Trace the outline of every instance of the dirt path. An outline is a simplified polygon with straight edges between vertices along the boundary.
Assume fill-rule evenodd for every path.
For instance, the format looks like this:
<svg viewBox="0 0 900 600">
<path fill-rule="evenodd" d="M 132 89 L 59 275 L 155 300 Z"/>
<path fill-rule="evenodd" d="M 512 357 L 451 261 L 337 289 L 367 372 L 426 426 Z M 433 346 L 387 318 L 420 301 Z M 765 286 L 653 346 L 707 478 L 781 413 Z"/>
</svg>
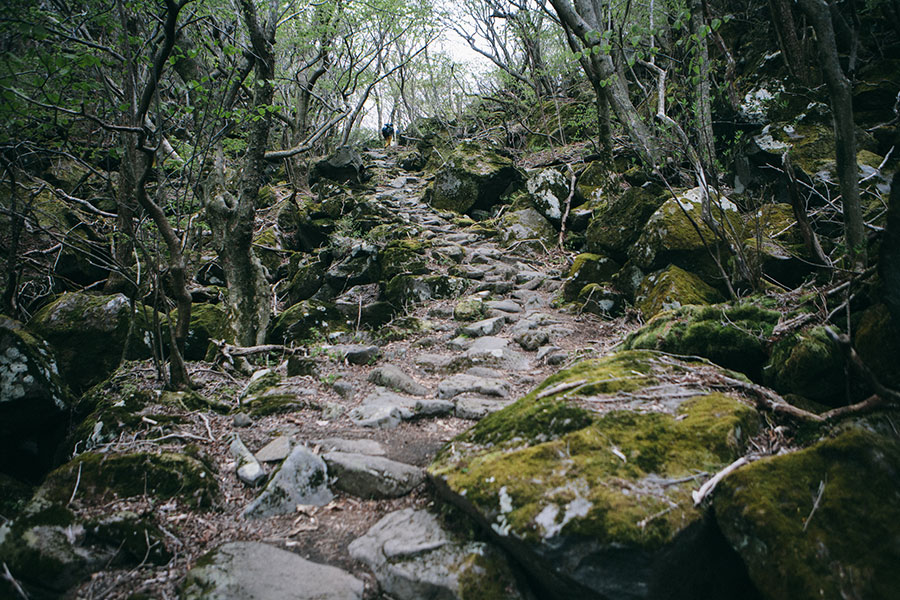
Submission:
<svg viewBox="0 0 900 600">
<path fill-rule="evenodd" d="M 421 231 L 421 239 L 428 241 L 430 274 L 446 274 L 471 280 L 465 296 L 484 310 L 478 321 L 459 321 L 458 298 L 431 300 L 410 307 L 405 317 L 414 317 L 425 327 L 380 347 L 380 357 L 359 366 L 340 358 L 348 349 L 325 344 L 311 351 L 316 359 L 316 374 L 286 378 L 285 364 L 271 366 L 284 377 L 281 384 L 308 401 L 308 407 L 295 412 L 261 417 L 239 428 L 233 416 L 191 413 L 189 430 L 197 439 L 189 440 L 213 460 L 218 470 L 221 499 L 216 509 L 194 513 L 175 501 L 158 506 L 140 498 L 82 510 L 153 512 L 166 531 L 177 558 L 166 567 L 103 571 L 79 589 L 78 598 L 122 598 L 139 591 L 160 598 L 177 598 L 177 585 L 200 556 L 225 542 L 244 540 L 265 542 L 292 551 L 313 561 L 336 566 L 365 581 L 367 597 L 378 598 L 378 586 L 370 570 L 347 554 L 347 546 L 389 512 L 408 507 L 434 507 L 436 503 L 427 481 L 399 498 L 367 500 L 334 488 L 335 499 L 323 507 L 308 507 L 289 515 L 249 519 L 240 514 L 260 491 L 239 481 L 228 445 L 236 432 L 251 452 L 257 452 L 277 438 L 287 437 L 292 445 L 305 445 L 321 455 L 333 449 L 359 451 L 358 440 L 375 442 L 362 450 L 413 466 L 426 467 L 443 444 L 475 423 L 476 419 L 519 398 L 553 372 L 579 358 L 601 356 L 622 339 L 629 326 L 622 321 L 607 321 L 554 308 L 551 301 L 560 285 L 560 259 L 512 252 L 473 232 L 461 228 L 420 201 L 427 181 L 398 169 L 393 154 L 371 151 L 366 159 L 374 166 L 376 190 L 368 197 Z M 392 365 L 424 388 L 415 395 L 372 384 L 372 372 Z M 232 381 L 197 363 L 194 374 L 208 395 L 223 386 L 242 387 L 244 382 Z M 397 407 L 401 422 L 370 426 L 367 409 L 386 405 Z M 155 437 L 149 430 L 121 450 L 157 448 L 169 444 L 139 441 Z M 405 384 L 389 378 L 379 380 L 401 388 Z M 183 449 L 183 441 L 171 440 L 173 450 Z M 270 474 L 279 462 L 263 463 Z M 348 342 L 366 342 L 365 336 Z M 346 440 L 358 442 L 350 449 Z M 432 410 L 435 416 L 420 416 Z"/>
</svg>

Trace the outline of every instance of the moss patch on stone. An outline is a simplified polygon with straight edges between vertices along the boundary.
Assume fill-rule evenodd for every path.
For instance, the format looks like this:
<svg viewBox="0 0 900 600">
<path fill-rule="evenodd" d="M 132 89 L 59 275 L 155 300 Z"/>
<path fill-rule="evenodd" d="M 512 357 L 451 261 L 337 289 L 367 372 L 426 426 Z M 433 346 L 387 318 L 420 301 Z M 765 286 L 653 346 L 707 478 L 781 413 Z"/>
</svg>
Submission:
<svg viewBox="0 0 900 600">
<path fill-rule="evenodd" d="M 865 363 L 876 375 L 881 383 L 895 389 L 900 388 L 900 369 L 898 365 L 900 354 L 900 325 L 892 319 L 890 312 L 885 304 L 877 304 L 864 311 L 855 329 L 854 345 L 859 355 Z"/>
<path fill-rule="evenodd" d="M 201 461 L 183 454 L 167 452 L 157 454 L 141 452 L 122 454 L 102 454 L 90 452 L 80 455 L 49 474 L 37 494 L 55 502 L 64 502 L 69 500 L 80 472 L 78 495 L 99 502 L 120 498 L 147 495 L 162 500 L 177 497 L 189 505 L 207 507 L 212 504 L 218 493 L 214 475 Z"/>
<path fill-rule="evenodd" d="M 900 446 L 896 439 L 853 428 L 835 438 L 791 454 L 761 460 L 731 474 L 716 489 L 714 503 L 716 517 L 724 534 L 746 563 L 751 578 L 765 597 L 780 600 L 831 598 L 891 598 L 900 587 L 900 548 L 897 535 L 897 524 L 900 520 L 900 478 L 896 467 L 900 462 Z M 820 486 L 824 486 L 815 513 L 813 508 Z"/>
<path fill-rule="evenodd" d="M 426 243 L 408 240 L 400 240 L 388 243 L 381 251 L 379 255 L 382 276 L 386 281 L 400 274 L 424 274 L 429 271 L 425 255 Z"/>
<path fill-rule="evenodd" d="M 620 269 L 620 265 L 612 259 L 602 255 L 587 253 L 582 253 L 575 257 L 569 270 L 567 278 L 563 286 L 563 296 L 566 301 L 571 301 L 575 299 L 586 285 L 594 283 L 598 284 L 610 282 L 616 272 Z"/>
<path fill-rule="evenodd" d="M 657 549 L 670 542 L 681 529 L 702 516 L 690 499 L 692 480 L 676 481 L 700 470 L 712 473 L 740 455 L 748 438 L 758 430 L 757 412 L 734 398 L 720 393 L 702 394 L 680 401 L 672 412 L 656 412 L 647 402 L 640 411 L 616 410 L 597 412 L 607 403 L 599 399 L 652 386 L 663 371 L 671 375 L 690 370 L 689 363 L 677 368 L 658 361 L 653 353 L 630 350 L 604 359 L 584 361 L 547 379 L 541 386 L 514 404 L 491 415 L 443 449 L 429 469 L 430 474 L 474 507 L 499 535 L 511 535 L 534 542 L 566 535 L 584 536 L 602 545 Z M 594 403 L 576 398 L 598 398 Z"/>
<path fill-rule="evenodd" d="M 794 333 L 775 343 L 771 351 L 770 358 L 763 371 L 764 382 L 780 393 L 792 393 L 807 397 L 812 400 L 833 406 L 841 403 L 845 393 L 845 379 L 844 362 L 839 349 L 829 338 L 822 327 L 813 327 Z"/>
<path fill-rule="evenodd" d="M 696 305 L 712 304 L 722 301 L 722 296 L 716 289 L 709 285 L 698 276 L 673 265 L 671 265 L 663 271 L 651 274 L 644 278 L 637 292 L 636 299 L 636 305 L 642 312 L 647 319 L 661 311 L 674 309 L 687 305 Z"/>
<path fill-rule="evenodd" d="M 283 343 L 287 341 L 309 341 L 331 332 L 348 330 L 347 319 L 332 303 L 306 300 L 292 306 L 282 313 L 276 321 L 270 336 L 274 343 Z"/>
<path fill-rule="evenodd" d="M 588 228 L 586 236 L 586 246 L 589 252 L 610 254 L 621 261 L 625 259 L 628 249 L 637 239 L 647 221 L 666 200 L 658 186 L 649 186 L 648 188 L 632 187 L 597 210 Z"/>
<path fill-rule="evenodd" d="M 625 349 L 653 349 L 681 355 L 705 357 L 724 367 L 739 371 L 758 381 L 762 375 L 762 368 L 767 358 L 766 344 L 780 318 L 780 313 L 762 308 L 754 304 L 745 303 L 734 306 L 726 304 L 711 306 L 690 305 L 659 313 L 637 331 L 629 335 L 624 342 Z"/>
</svg>

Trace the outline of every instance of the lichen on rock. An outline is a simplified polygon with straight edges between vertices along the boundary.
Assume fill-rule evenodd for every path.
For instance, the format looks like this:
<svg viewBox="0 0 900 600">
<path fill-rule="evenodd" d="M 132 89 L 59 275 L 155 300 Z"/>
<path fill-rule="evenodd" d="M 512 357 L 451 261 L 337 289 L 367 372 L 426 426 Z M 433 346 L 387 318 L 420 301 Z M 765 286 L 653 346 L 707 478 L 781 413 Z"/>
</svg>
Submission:
<svg viewBox="0 0 900 600">
<path fill-rule="evenodd" d="M 644 278 L 636 295 L 635 303 L 647 319 L 661 311 L 674 309 L 687 305 L 713 304 L 722 300 L 721 294 L 695 274 L 686 271 L 674 265 L 671 265 L 663 271 L 651 274 Z"/>
<path fill-rule="evenodd" d="M 759 415 L 734 395 L 706 392 L 687 383 L 682 393 L 667 393 L 664 403 L 645 397 L 641 390 L 654 386 L 662 379 L 671 382 L 691 371 L 691 364 L 661 358 L 647 351 L 628 351 L 597 360 L 584 361 L 553 376 L 512 405 L 490 415 L 444 448 L 428 470 L 439 491 L 493 531 L 499 542 L 526 564 L 545 585 L 582 586 L 604 594 L 616 589 L 638 589 L 653 577 L 653 561 L 685 528 L 702 520 L 702 515 L 689 496 L 696 472 L 712 473 L 740 456 L 748 439 L 758 428 Z M 618 552 L 640 558 L 642 566 L 621 574 L 612 567 Z M 598 565 L 590 576 L 570 566 L 589 562 Z"/>
</svg>

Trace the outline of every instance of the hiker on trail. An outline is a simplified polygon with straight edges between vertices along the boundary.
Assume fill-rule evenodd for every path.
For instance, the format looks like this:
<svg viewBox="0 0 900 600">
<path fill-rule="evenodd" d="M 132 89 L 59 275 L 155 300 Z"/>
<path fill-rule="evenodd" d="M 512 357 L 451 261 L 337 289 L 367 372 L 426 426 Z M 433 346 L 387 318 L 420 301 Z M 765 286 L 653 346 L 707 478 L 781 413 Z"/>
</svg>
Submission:
<svg viewBox="0 0 900 600">
<path fill-rule="evenodd" d="M 392 123 L 386 123 L 381 130 L 381 134 L 385 141 L 385 148 L 390 146 L 395 132 Z"/>
</svg>

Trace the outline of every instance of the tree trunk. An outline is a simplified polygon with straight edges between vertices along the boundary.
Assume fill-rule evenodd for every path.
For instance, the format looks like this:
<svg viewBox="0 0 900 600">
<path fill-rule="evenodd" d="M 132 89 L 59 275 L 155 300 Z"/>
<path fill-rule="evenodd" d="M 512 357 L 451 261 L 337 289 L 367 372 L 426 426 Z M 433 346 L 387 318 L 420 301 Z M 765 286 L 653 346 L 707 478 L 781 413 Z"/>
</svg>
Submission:
<svg viewBox="0 0 900 600">
<path fill-rule="evenodd" d="M 822 68 L 829 93 L 834 125 L 837 169 L 843 206 L 845 241 L 851 268 L 857 271 L 864 271 L 867 261 L 867 253 L 865 231 L 858 186 L 858 167 L 856 157 L 855 127 L 852 106 L 851 85 L 841 68 L 828 4 L 823 0 L 799 0 L 799 4 L 815 30 Z"/>
<path fill-rule="evenodd" d="M 790 73 L 802 83 L 807 84 L 809 80 L 808 66 L 804 52 L 797 36 L 797 30 L 794 20 L 790 0 L 769 0 L 769 8 L 773 26 L 777 37 L 784 61 Z"/>
<path fill-rule="evenodd" d="M 221 179 L 206 202 L 207 211 L 219 242 L 218 254 L 227 280 L 229 310 L 237 344 L 244 346 L 263 344 L 271 314 L 272 293 L 261 264 L 252 247 L 255 219 L 255 203 L 262 180 L 266 162 L 265 156 L 271 124 L 271 115 L 266 112 L 251 124 L 247 149 L 239 179 L 236 197 L 227 192 Z M 274 10 L 266 23 L 260 23 L 252 0 L 241 0 L 240 4 L 244 21 L 249 33 L 255 58 L 256 79 L 253 104 L 256 109 L 265 109 L 271 105 L 274 95 L 274 45 L 275 37 Z"/>
<path fill-rule="evenodd" d="M 696 55 L 693 59 L 699 61 L 699 82 L 696 89 L 697 147 L 701 162 L 708 173 L 715 179 L 715 161 L 716 157 L 712 121 L 710 93 L 709 58 L 707 39 L 703 31 L 706 20 L 703 13 L 703 0 L 690 0 L 690 20 L 692 32 L 696 39 Z"/>
</svg>

